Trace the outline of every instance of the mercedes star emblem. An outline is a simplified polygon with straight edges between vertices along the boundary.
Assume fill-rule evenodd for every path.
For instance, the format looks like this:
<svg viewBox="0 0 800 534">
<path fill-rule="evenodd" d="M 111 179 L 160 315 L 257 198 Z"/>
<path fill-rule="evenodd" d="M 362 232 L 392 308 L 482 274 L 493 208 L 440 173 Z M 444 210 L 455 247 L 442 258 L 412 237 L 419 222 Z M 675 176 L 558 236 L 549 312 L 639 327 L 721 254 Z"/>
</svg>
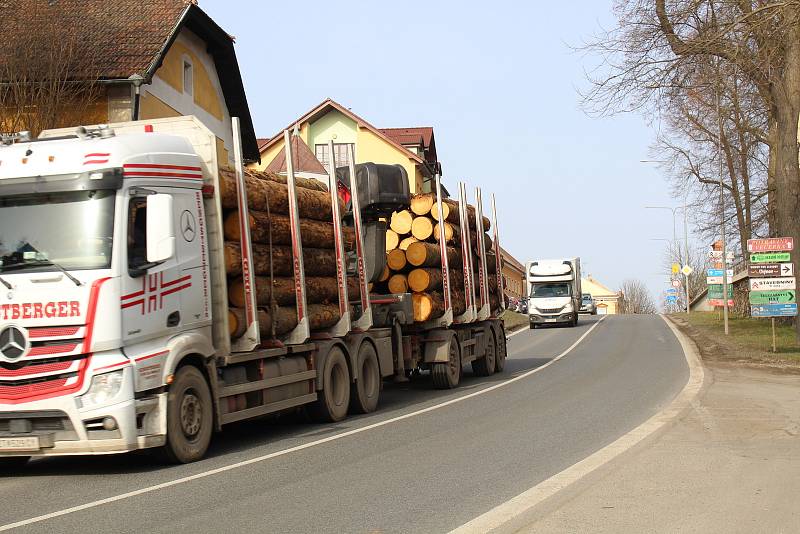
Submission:
<svg viewBox="0 0 800 534">
<path fill-rule="evenodd" d="M 180 225 L 180 229 L 184 238 L 186 242 L 191 242 L 194 240 L 196 233 L 196 226 L 195 219 L 193 215 L 190 211 L 186 210 L 181 214 Z"/>
<path fill-rule="evenodd" d="M 27 339 L 24 332 L 20 327 L 14 326 L 9 326 L 0 331 L 0 356 L 12 361 L 16 360 L 25 354 L 27 347 Z"/>
</svg>

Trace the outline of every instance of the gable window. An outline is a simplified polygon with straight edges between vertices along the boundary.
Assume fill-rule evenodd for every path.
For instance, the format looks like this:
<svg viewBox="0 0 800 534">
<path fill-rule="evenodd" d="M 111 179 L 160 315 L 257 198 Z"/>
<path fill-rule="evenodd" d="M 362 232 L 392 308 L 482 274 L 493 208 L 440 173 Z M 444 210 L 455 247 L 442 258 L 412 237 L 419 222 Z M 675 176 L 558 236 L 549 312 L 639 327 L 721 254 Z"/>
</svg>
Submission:
<svg viewBox="0 0 800 534">
<path fill-rule="evenodd" d="M 185 94 L 192 95 L 193 93 L 193 67 L 191 62 L 185 59 L 184 58 L 183 65 L 183 90 Z"/>
<path fill-rule="evenodd" d="M 347 166 L 350 162 L 348 156 L 348 147 L 353 147 L 353 152 L 355 152 L 354 144 L 350 143 L 341 143 L 339 144 L 334 144 L 335 164 L 339 167 Z M 329 148 L 328 144 L 315 144 L 315 156 L 329 172 Z"/>
</svg>

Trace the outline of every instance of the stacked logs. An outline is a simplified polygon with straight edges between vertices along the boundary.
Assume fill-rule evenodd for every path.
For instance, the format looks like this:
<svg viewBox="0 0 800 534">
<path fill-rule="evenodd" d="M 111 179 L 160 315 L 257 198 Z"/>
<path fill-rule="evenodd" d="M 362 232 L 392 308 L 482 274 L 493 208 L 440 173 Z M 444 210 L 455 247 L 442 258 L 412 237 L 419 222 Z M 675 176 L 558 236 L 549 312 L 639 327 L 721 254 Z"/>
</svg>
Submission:
<svg viewBox="0 0 800 534">
<path fill-rule="evenodd" d="M 441 250 L 439 245 L 441 225 L 444 229 L 448 262 L 450 268 L 451 298 L 454 315 L 462 315 L 466 309 L 460 228 L 459 204 L 449 199 L 443 199 L 441 213 L 432 193 L 413 195 L 409 210 L 402 210 L 392 214 L 386 240 L 387 265 L 380 279 L 389 293 L 412 293 L 415 321 L 423 322 L 439 317 L 444 313 L 443 276 L 441 265 Z M 471 231 L 471 242 L 475 272 L 474 279 L 478 280 L 478 245 L 475 233 L 476 227 L 476 214 L 474 206 L 468 206 L 468 218 Z M 492 248 L 492 241 L 488 234 L 483 234 L 488 273 L 496 273 L 496 263 Z M 496 276 L 488 276 L 491 306 L 494 310 L 498 305 Z M 490 221 L 483 216 L 483 229 L 486 233 L 490 228 Z"/>
<path fill-rule="evenodd" d="M 245 175 L 254 272 L 253 277 L 261 334 L 265 338 L 287 334 L 297 326 L 296 300 L 289 212 L 289 195 L 286 177 L 271 173 L 246 170 Z M 321 330 L 334 326 L 339 319 L 338 292 L 335 243 L 330 196 L 327 186 L 317 180 L 296 178 L 296 190 L 306 285 L 307 312 L 311 330 Z M 242 277 L 241 237 L 235 176 L 231 171 L 220 170 L 219 193 L 224 214 L 225 267 L 228 278 L 229 328 L 232 339 L 240 338 L 246 331 L 244 283 Z M 351 228 L 343 228 L 345 249 L 353 249 L 354 234 Z M 358 289 L 355 280 L 348 278 L 348 291 L 353 295 Z"/>
</svg>

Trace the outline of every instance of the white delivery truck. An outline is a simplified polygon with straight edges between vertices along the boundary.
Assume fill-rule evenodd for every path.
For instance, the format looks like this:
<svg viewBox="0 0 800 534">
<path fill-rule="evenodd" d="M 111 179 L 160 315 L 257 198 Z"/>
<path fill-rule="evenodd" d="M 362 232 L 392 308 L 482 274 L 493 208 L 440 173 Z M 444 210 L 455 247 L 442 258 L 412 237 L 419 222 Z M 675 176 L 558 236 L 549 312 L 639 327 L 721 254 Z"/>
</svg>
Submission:
<svg viewBox="0 0 800 534">
<path fill-rule="evenodd" d="M 367 283 L 384 269 L 386 215 L 409 204 L 408 183 L 398 166 L 367 164 L 345 168 L 347 177 L 356 176 L 348 212 L 339 216 L 338 187 L 331 188 L 341 320 L 329 331 L 312 333 L 309 328 L 301 236 L 293 170 L 287 165 L 297 327 L 284 337 L 263 339 L 255 297 L 252 252 L 246 186 L 241 162 L 238 123 L 234 118 L 237 204 L 246 308 L 245 333 L 232 339 L 219 171 L 215 135 L 193 116 L 45 132 L 36 141 L 23 134 L 5 135 L 0 144 L 0 467 L 22 466 L 32 456 L 117 453 L 160 446 L 171 461 L 190 462 L 203 457 L 213 434 L 226 424 L 309 405 L 321 420 L 339 421 L 350 411 L 367 412 L 376 408 L 383 378 L 398 377 L 418 368 L 430 370 L 437 387 L 457 387 L 463 365 L 470 362 L 480 375 L 503 370 L 506 339 L 499 306 L 491 307 L 486 260 L 500 257 L 495 218 L 494 255 L 478 256 L 477 275 L 473 280 L 472 255 L 464 255 L 465 265 L 447 265 L 445 252 L 441 267 L 447 282 L 451 269 L 463 268 L 472 299 L 466 313 L 454 318 L 448 297 L 444 315 L 429 324 L 414 323 L 411 295 L 369 295 Z M 355 228 L 355 252 L 343 252 L 339 220 Z M 348 298 L 346 276 L 357 276 L 360 291 Z M 468 218 L 460 222 L 470 251 Z M 286 142 L 286 161 L 292 163 L 291 142 Z M 497 264 L 498 290 L 502 295 L 501 268 Z"/>
<path fill-rule="evenodd" d="M 576 258 L 535 260 L 527 262 L 526 270 L 527 293 L 529 298 L 528 305 L 528 312 L 531 329 L 547 324 L 568 324 L 575 327 L 578 323 L 578 313 L 580 308 L 582 295 L 581 286 L 580 259 Z"/>
</svg>

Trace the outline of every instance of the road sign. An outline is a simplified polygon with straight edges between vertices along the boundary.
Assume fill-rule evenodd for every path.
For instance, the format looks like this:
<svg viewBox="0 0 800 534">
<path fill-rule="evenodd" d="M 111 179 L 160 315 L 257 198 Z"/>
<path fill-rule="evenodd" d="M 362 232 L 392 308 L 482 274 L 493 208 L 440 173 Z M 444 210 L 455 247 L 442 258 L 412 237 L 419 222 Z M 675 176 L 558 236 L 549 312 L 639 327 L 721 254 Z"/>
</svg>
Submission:
<svg viewBox="0 0 800 534">
<path fill-rule="evenodd" d="M 667 295 L 666 298 L 666 302 L 669 303 L 676 303 L 678 298 L 677 295 Z"/>
<path fill-rule="evenodd" d="M 671 284 L 673 288 L 679 288 L 681 285 L 681 281 L 676 279 L 671 281 Z"/>
<path fill-rule="evenodd" d="M 793 277 L 784 277 L 780 278 L 758 278 L 750 279 L 750 290 L 753 291 L 778 290 L 784 290 L 795 289 L 796 279 Z"/>
<path fill-rule="evenodd" d="M 772 253 L 756 253 L 750 255 L 750 262 L 755 263 L 765 263 L 786 262 L 790 262 L 790 253 L 786 252 L 776 252 Z"/>
<path fill-rule="evenodd" d="M 677 289 L 675 288 L 667 288 L 664 292 L 668 295 L 673 294 L 677 294 Z"/>
<path fill-rule="evenodd" d="M 681 273 L 685 275 L 686 276 L 688 276 L 692 274 L 693 270 L 689 265 L 684 265 L 681 269 Z"/>
<path fill-rule="evenodd" d="M 723 285 L 721 284 L 708 285 L 708 297 L 711 299 L 723 299 Z M 733 287 L 730 283 L 728 286 L 728 298 L 733 298 Z"/>
<path fill-rule="evenodd" d="M 708 258 L 715 259 L 722 259 L 723 255 L 721 250 L 712 250 L 708 252 Z M 733 251 L 727 251 L 726 256 L 727 261 L 732 261 L 734 257 Z"/>
<path fill-rule="evenodd" d="M 680 270 L 680 265 L 677 263 L 672 263 L 671 267 L 671 271 L 673 275 L 678 274 L 678 273 Z"/>
<path fill-rule="evenodd" d="M 770 317 L 793 316 L 797 315 L 797 303 L 781 304 L 777 303 L 775 304 L 769 304 L 751 305 L 751 315 L 754 317 Z"/>
<path fill-rule="evenodd" d="M 793 263 L 766 263 L 764 264 L 756 264 L 748 266 L 748 277 L 770 277 L 793 276 L 794 272 Z"/>
<path fill-rule="evenodd" d="M 747 241 L 747 248 L 748 252 L 764 252 L 787 251 L 793 251 L 793 237 L 779 237 L 777 238 L 755 239 L 751 239 Z"/>
<path fill-rule="evenodd" d="M 787 290 L 785 291 L 754 291 L 749 293 L 749 302 L 753 304 L 792 303 L 796 303 L 796 291 L 792 290 Z"/>
<path fill-rule="evenodd" d="M 724 305 L 724 300 L 720 298 L 709 298 L 708 301 L 709 305 L 717 307 L 723 307 Z M 728 304 L 729 308 L 734 306 L 734 302 L 733 298 L 728 300 Z"/>
<path fill-rule="evenodd" d="M 714 268 L 708 268 L 707 271 L 707 277 L 723 277 L 723 269 L 719 268 L 720 269 Z M 729 279 L 733 277 L 733 269 L 727 269 L 727 275 Z"/>
<path fill-rule="evenodd" d="M 719 275 L 721 276 L 707 276 L 707 284 L 710 285 L 724 284 L 723 276 Z M 728 280 L 729 284 L 730 282 L 730 277 Z"/>
</svg>

